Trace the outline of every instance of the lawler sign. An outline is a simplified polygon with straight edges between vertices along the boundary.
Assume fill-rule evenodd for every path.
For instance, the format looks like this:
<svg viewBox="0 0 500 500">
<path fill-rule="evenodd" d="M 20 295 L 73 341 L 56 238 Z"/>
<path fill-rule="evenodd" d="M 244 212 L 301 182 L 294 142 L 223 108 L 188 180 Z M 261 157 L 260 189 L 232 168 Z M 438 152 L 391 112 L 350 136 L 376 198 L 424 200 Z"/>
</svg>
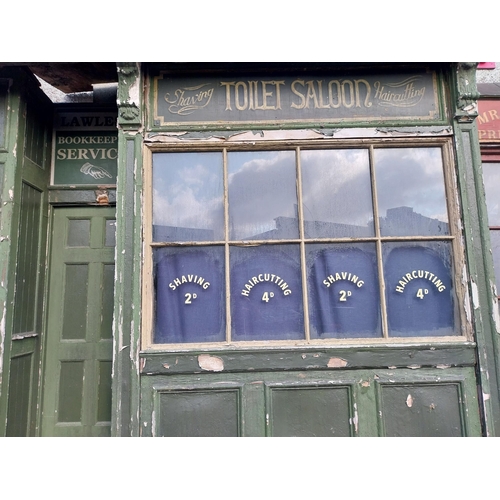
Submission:
<svg viewBox="0 0 500 500">
<path fill-rule="evenodd" d="M 60 113 L 56 118 L 56 127 L 54 145 L 54 172 L 53 183 L 77 185 L 92 184 L 101 185 L 116 184 L 118 148 L 118 137 L 116 125 L 116 113 L 103 113 L 76 112 L 72 113 Z"/>
<path fill-rule="evenodd" d="M 154 79 L 155 126 L 172 126 L 184 124 L 203 124 L 216 122 L 229 123 L 252 123 L 275 124 L 282 121 L 335 123 L 341 120 L 364 121 L 392 121 L 400 119 L 433 120 L 439 118 L 439 108 L 436 75 L 432 72 L 420 73 L 402 73 L 386 75 L 334 76 L 281 77 L 261 76 L 210 79 L 206 78 L 181 79 L 168 77 L 162 73 Z"/>
</svg>

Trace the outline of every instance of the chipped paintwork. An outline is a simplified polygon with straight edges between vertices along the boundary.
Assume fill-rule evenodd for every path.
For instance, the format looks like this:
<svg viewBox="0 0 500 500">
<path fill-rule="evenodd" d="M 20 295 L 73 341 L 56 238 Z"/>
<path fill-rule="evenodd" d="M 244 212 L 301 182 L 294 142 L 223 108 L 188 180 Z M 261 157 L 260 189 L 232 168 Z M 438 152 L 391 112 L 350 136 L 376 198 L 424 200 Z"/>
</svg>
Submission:
<svg viewBox="0 0 500 500">
<path fill-rule="evenodd" d="M 236 141 L 248 141 L 257 142 L 269 140 L 294 140 L 329 139 L 333 138 L 342 139 L 368 138 L 379 137 L 413 137 L 417 136 L 422 137 L 449 136 L 452 132 L 451 127 L 447 126 L 441 127 L 420 127 L 385 128 L 364 128 L 318 129 L 258 130 L 240 131 L 236 130 L 204 131 L 187 131 L 179 132 L 175 131 L 157 132 L 149 133 L 145 138 L 145 142 L 154 143 L 180 142 L 198 140 L 225 142 Z"/>
<path fill-rule="evenodd" d="M 497 334 L 500 334 L 500 317 L 498 301 L 497 296 L 496 284 L 490 280 L 490 285 L 492 289 L 492 311 L 493 321 L 495 326 L 495 330 Z"/>
<path fill-rule="evenodd" d="M 198 361 L 199 367 L 203 370 L 209 371 L 220 372 L 224 370 L 224 363 L 222 359 L 218 357 L 204 354 L 198 356 Z"/>
<path fill-rule="evenodd" d="M 408 394 L 406 401 L 406 406 L 407 404 L 408 408 L 411 408 L 413 405 L 413 396 L 412 398 L 411 394 Z"/>
<path fill-rule="evenodd" d="M 6 313 L 6 308 L 4 308 L 2 312 L 2 317 L 0 321 L 0 385 L 2 381 L 3 367 L 3 361 L 4 351 L 5 335 Z"/>
<path fill-rule="evenodd" d="M 439 369 L 446 369 L 451 368 L 451 365 L 441 364 L 436 365 L 436 368 Z"/>
<path fill-rule="evenodd" d="M 477 284 L 472 280 L 471 280 L 472 300 L 474 309 L 478 309 L 480 305 L 479 300 L 479 294 Z"/>
<path fill-rule="evenodd" d="M 330 358 L 327 364 L 328 369 L 329 368 L 341 368 L 347 366 L 348 363 L 345 359 L 332 357 L 333 358 Z"/>
<path fill-rule="evenodd" d="M 353 406 L 354 408 L 354 415 L 353 417 L 349 419 L 350 424 L 353 425 L 354 425 L 356 435 L 357 433 L 358 435 L 358 416 L 357 405 L 355 402 Z"/>
</svg>

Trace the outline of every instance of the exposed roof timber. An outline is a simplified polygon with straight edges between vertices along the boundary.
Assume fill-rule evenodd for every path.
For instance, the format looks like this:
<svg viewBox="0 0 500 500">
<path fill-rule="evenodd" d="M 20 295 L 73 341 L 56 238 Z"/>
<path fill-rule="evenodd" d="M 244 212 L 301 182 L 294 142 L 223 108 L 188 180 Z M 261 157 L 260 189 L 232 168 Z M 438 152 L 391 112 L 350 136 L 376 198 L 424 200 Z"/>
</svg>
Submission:
<svg viewBox="0 0 500 500">
<path fill-rule="evenodd" d="M 71 93 L 93 91 L 92 84 L 117 82 L 117 72 L 116 63 L 112 62 L 106 62 L 92 63 L 88 62 L 82 63 L 71 62 L 63 63 L 33 63 L 29 62 L 19 63 L 0 63 L 0 66 L 28 66 L 32 72 L 56 88 L 66 93 Z"/>
</svg>

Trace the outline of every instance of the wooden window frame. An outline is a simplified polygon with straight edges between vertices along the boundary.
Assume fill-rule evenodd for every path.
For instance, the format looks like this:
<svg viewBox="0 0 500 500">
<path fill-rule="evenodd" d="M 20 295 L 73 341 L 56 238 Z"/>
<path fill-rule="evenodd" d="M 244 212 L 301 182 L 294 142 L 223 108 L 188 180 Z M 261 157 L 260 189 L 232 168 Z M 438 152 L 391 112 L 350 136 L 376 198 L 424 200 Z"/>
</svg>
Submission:
<svg viewBox="0 0 500 500">
<path fill-rule="evenodd" d="M 451 137 L 427 138 L 406 137 L 386 139 L 336 139 L 317 141 L 297 140 L 261 141 L 257 142 L 237 141 L 226 143 L 204 141 L 176 142 L 165 144 L 151 143 L 145 145 L 144 152 L 143 260 L 142 317 L 142 351 L 189 351 L 198 349 L 257 348 L 278 346 L 308 346 L 395 345 L 454 343 L 459 344 L 472 340 L 467 283 L 467 274 L 462 240 L 459 203 L 456 194 L 458 192 Z M 182 152 L 222 152 L 224 159 L 224 178 L 227 179 L 227 153 L 233 151 L 253 151 L 271 151 L 292 150 L 296 152 L 299 218 L 299 238 L 292 240 L 275 240 L 251 241 L 260 244 L 296 243 L 300 245 L 305 335 L 302 341 L 284 340 L 231 341 L 231 311 L 229 277 L 229 248 L 236 243 L 228 240 L 228 212 L 226 179 L 224 183 L 225 241 L 177 243 L 154 242 L 152 233 L 153 221 L 153 197 L 152 174 L 153 155 L 157 153 Z M 154 315 L 154 279 L 153 248 L 191 246 L 225 245 L 226 315 L 226 340 L 222 342 L 209 342 L 173 344 L 153 343 Z M 308 295 L 305 260 L 305 245 L 313 243 L 345 243 L 372 242 L 376 245 L 380 294 L 379 307 L 382 320 L 382 338 L 311 339 L 309 331 Z M 382 243 L 387 242 L 401 242 L 405 241 L 447 241 L 451 242 L 452 270 L 452 281 L 454 288 L 455 313 L 459 324 L 457 328 L 459 335 L 435 337 L 389 337 L 382 254 Z M 305 238 L 301 188 L 300 150 L 323 149 L 356 149 L 369 148 L 370 174 L 375 225 L 374 237 L 350 238 Z M 450 234 L 446 236 L 381 236 L 378 221 L 376 183 L 373 174 L 374 165 L 373 150 L 380 148 L 419 148 L 424 147 L 440 147 L 442 152 L 446 201 L 448 212 Z"/>
</svg>

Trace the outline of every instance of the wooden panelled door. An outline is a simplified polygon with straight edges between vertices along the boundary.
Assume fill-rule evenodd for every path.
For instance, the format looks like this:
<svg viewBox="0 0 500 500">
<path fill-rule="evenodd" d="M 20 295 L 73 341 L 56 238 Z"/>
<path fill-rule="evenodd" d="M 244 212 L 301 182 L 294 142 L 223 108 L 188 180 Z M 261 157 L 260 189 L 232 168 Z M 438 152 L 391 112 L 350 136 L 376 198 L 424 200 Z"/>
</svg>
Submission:
<svg viewBox="0 0 500 500">
<path fill-rule="evenodd" d="M 54 215 L 51 250 L 46 352 L 45 360 L 41 435 L 46 436 L 110 436 L 111 421 L 112 326 L 114 290 L 115 212 L 114 207 L 86 207 L 82 208 L 54 208 Z"/>
</svg>

